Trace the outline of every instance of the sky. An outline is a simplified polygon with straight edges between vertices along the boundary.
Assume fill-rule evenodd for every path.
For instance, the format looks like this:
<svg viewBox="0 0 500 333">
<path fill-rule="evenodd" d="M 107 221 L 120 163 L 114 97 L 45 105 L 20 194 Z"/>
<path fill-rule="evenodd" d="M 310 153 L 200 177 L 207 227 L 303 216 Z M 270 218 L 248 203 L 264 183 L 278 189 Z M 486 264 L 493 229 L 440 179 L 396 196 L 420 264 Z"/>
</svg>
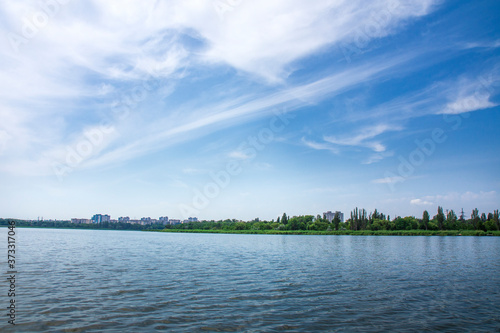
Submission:
<svg viewBox="0 0 500 333">
<path fill-rule="evenodd" d="M 8 0 L 0 2 L 0 217 L 27 219 L 55 219 L 88 218 L 97 213 L 119 216 L 183 219 L 194 215 L 200 219 L 274 219 L 282 215 L 315 215 L 338 210 L 347 216 L 356 206 L 394 216 L 421 216 L 425 209 L 435 216 L 438 205 L 469 215 L 474 207 L 486 213 L 500 208 L 500 24 L 499 1 L 377 0 L 368 2 L 359 0 L 297 0 L 87 1 L 55 0 L 27 1 Z"/>
</svg>

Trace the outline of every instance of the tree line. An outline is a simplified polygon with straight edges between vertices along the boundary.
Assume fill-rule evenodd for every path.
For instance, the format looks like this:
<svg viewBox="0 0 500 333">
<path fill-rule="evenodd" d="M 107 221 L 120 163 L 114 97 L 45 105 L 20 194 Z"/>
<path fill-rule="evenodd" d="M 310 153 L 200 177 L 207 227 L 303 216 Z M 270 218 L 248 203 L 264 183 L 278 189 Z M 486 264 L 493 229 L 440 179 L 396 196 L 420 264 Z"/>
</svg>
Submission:
<svg viewBox="0 0 500 333">
<path fill-rule="evenodd" d="M 443 209 L 440 205 L 431 220 L 428 210 L 423 211 L 422 218 L 411 216 L 402 217 L 398 216 L 392 219 L 376 209 L 369 213 L 364 209 L 355 208 L 350 213 L 350 217 L 342 223 L 338 212 L 331 221 L 320 216 L 306 215 L 289 217 L 286 213 L 274 220 L 268 221 L 255 220 L 246 222 L 234 220 L 204 221 L 165 226 L 165 229 L 182 230 L 256 230 L 306 230 L 323 231 L 346 230 L 370 230 L 374 231 L 383 230 L 471 230 L 494 231 L 500 230 L 499 215 L 499 210 L 486 214 L 479 214 L 478 209 L 473 209 L 470 219 L 465 219 L 462 214 L 459 218 L 454 211 L 450 210 L 445 214 Z"/>
<path fill-rule="evenodd" d="M 376 209 L 369 213 L 364 209 L 355 208 L 350 212 L 350 216 L 345 222 L 341 221 L 340 213 L 336 213 L 331 221 L 320 216 L 308 215 L 295 216 L 291 217 L 284 213 L 275 220 L 268 221 L 254 220 L 245 222 L 234 219 L 202 221 L 171 225 L 154 224 L 150 225 L 143 225 L 118 222 L 119 223 L 105 222 L 98 224 L 75 224 L 68 221 L 29 221 L 17 220 L 16 225 L 22 227 L 47 227 L 81 229 L 143 230 L 171 229 L 176 230 L 225 230 L 229 231 L 260 230 L 297 230 L 328 231 L 347 230 L 358 231 L 363 230 L 380 231 L 385 230 L 389 231 L 404 230 L 471 230 L 496 231 L 500 230 L 499 215 L 499 209 L 491 213 L 479 213 L 477 208 L 473 210 L 469 219 L 465 219 L 463 215 L 458 216 L 453 210 L 449 210 L 446 214 L 441 206 L 438 206 L 436 215 L 431 218 L 429 213 L 426 209 L 420 218 L 412 216 L 390 218 Z M 0 219 L 0 226 L 7 226 L 9 219 Z"/>
<path fill-rule="evenodd" d="M 143 225 L 128 223 L 120 222 L 104 222 L 93 224 L 84 224 L 86 223 L 79 224 L 73 223 L 70 221 L 30 221 L 14 219 L 8 219 L 0 218 L 0 226 L 9 226 L 8 222 L 14 220 L 16 221 L 16 227 L 54 228 L 77 229 L 96 229 L 119 230 L 153 230 L 162 229 L 164 226 L 161 224 Z"/>
<path fill-rule="evenodd" d="M 350 218 L 346 223 L 346 228 L 352 230 L 448 230 L 471 230 L 494 231 L 500 230 L 499 215 L 499 209 L 487 214 L 483 213 L 480 215 L 477 207 L 473 210 L 470 218 L 466 220 L 463 214 L 458 217 L 454 210 L 449 210 L 446 215 L 442 207 L 438 206 L 436 215 L 431 218 L 429 213 L 426 209 L 422 214 L 422 218 L 417 218 L 413 216 L 402 217 L 398 216 L 391 221 L 390 217 L 385 218 L 383 214 L 379 214 L 376 209 L 373 214 L 367 214 L 365 209 L 358 210 L 357 208 L 351 212 Z"/>
</svg>

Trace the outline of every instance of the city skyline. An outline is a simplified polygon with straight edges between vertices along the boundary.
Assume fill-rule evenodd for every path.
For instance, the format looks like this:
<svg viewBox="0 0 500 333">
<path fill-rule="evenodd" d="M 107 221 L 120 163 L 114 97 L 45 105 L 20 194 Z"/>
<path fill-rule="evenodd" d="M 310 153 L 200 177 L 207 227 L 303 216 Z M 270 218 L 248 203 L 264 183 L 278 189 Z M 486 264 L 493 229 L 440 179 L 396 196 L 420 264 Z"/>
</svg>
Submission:
<svg viewBox="0 0 500 333">
<path fill-rule="evenodd" d="M 216 221 L 215 219 L 199 219 L 196 217 L 189 217 L 185 219 L 170 218 L 167 216 L 160 216 L 156 219 L 149 216 L 143 216 L 139 218 L 136 216 L 132 217 L 121 215 L 116 219 L 111 218 L 110 214 L 102 214 L 98 213 L 93 215 L 91 218 L 73 217 L 69 219 L 46 219 L 42 216 L 38 216 L 37 219 L 27 220 L 28 221 L 70 221 L 77 224 L 84 223 L 99 223 L 105 221 L 115 223 L 119 222 L 132 223 L 149 222 L 149 224 L 155 223 L 166 224 L 178 224 L 192 222 L 199 222 Z M 320 214 L 307 213 L 303 215 L 288 215 L 288 217 L 311 216 L 315 219 L 317 217 L 321 217 L 331 223 L 337 213 L 339 214 L 339 222 L 346 222 L 349 220 L 343 216 L 345 216 L 344 212 L 338 211 L 328 211 Z M 475 208 L 471 214 L 465 213 L 463 209 L 456 211 L 449 209 L 444 209 L 445 216 L 448 216 L 448 213 L 453 211 L 454 215 L 461 220 L 467 220 L 473 216 Z M 218 219 L 217 221 L 222 221 L 229 220 L 242 222 L 265 221 L 278 221 L 283 215 L 279 215 L 276 219 L 271 219 L 267 220 L 257 217 L 248 220 L 244 220 L 227 217 L 223 219 Z M 370 217 L 375 213 L 380 214 L 382 213 L 383 219 L 391 220 L 391 215 L 386 215 L 381 212 L 379 211 L 365 211 Z M 395 219 L 405 217 L 411 217 L 419 219 L 419 216 L 411 215 L 393 215 L 392 218 Z M 484 212 L 478 211 L 478 213 L 481 217 L 493 214 L 490 212 Z M 364 210 L 363 208 L 355 207 L 349 214 L 355 213 L 355 209 Z M 433 216 L 433 212 L 429 211 L 430 215 L 428 216 Z M 6 217 L 0 217 L 0 219 L 6 219 Z"/>
<path fill-rule="evenodd" d="M 28 220 L 47 215 L 58 220 L 91 215 L 99 211 L 114 216 L 164 216 L 166 212 L 183 220 L 196 215 L 200 220 L 239 219 L 276 219 L 282 212 L 295 216 L 338 210 L 346 213 L 359 206 L 391 215 L 420 217 L 425 209 L 433 216 L 438 206 L 469 214 L 475 207 L 486 214 L 500 207 L 500 137 L 497 132 L 500 124 L 500 4 L 492 1 L 455 1 L 427 0 L 413 1 L 383 0 L 370 2 L 316 1 L 224 1 L 187 3 L 180 1 L 107 2 L 91 1 L 81 3 L 56 0 L 36 2 L 4 2 L 0 4 L 0 160 L 0 210 L 3 216 Z"/>
</svg>

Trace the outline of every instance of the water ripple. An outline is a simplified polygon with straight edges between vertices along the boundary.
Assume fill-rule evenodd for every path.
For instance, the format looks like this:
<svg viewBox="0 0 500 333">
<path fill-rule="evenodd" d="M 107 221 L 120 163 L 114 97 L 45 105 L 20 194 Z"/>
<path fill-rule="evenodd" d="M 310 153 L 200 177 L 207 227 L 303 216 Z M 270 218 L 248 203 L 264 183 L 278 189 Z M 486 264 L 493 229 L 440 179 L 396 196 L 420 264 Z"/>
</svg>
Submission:
<svg viewBox="0 0 500 333">
<path fill-rule="evenodd" d="M 18 331 L 35 332 L 145 332 L 164 331 L 187 332 L 299 332 L 326 331 L 331 332 L 430 331 L 500 331 L 500 291 L 500 262 L 494 259 L 500 252 L 500 238 L 456 237 L 387 237 L 317 236 L 173 234 L 133 232 L 41 229 L 22 229 L 18 246 L 23 256 L 19 264 Z M 14 331 L 4 322 L 0 322 L 0 331 Z"/>
</svg>

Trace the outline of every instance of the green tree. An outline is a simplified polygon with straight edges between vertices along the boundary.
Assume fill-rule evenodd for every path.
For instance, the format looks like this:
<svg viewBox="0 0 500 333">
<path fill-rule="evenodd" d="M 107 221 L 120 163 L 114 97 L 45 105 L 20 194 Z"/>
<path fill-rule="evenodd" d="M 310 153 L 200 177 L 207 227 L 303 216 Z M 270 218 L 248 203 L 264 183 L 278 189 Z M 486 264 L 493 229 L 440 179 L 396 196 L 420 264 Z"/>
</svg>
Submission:
<svg viewBox="0 0 500 333">
<path fill-rule="evenodd" d="M 281 220 L 282 224 L 286 225 L 288 223 L 288 219 L 286 213 L 283 213 L 282 219 Z"/>
<path fill-rule="evenodd" d="M 289 219 L 287 223 L 287 230 L 298 230 L 300 229 L 300 225 L 301 219 L 298 217 L 294 217 L 290 219 Z"/>
<path fill-rule="evenodd" d="M 474 229 L 477 229 L 479 226 L 479 222 L 480 220 L 478 210 L 476 207 L 472 212 L 471 217 L 471 219 Z"/>
<path fill-rule="evenodd" d="M 452 210 L 450 210 L 447 215 L 446 220 L 447 229 L 454 229 L 455 226 L 457 221 L 457 217 L 454 211 Z"/>
<path fill-rule="evenodd" d="M 493 214 L 493 220 L 495 223 L 497 227 L 497 230 L 500 230 L 499 214 L 499 210 L 495 210 Z"/>
<path fill-rule="evenodd" d="M 341 222 L 340 215 L 340 213 L 338 212 L 336 212 L 332 221 L 334 226 L 335 230 L 338 230 L 340 222 Z"/>
<path fill-rule="evenodd" d="M 440 206 L 438 206 L 438 212 L 436 216 L 436 219 L 439 230 L 443 230 L 443 228 L 445 217 L 443 210 L 444 209 Z"/>
<path fill-rule="evenodd" d="M 353 230 L 358 230 L 358 208 L 356 207 L 350 214 L 350 229 Z"/>
<path fill-rule="evenodd" d="M 359 213 L 360 214 L 359 218 L 360 224 L 359 228 L 360 230 L 364 230 L 367 228 L 368 224 L 368 217 L 367 212 L 365 209 L 361 209 Z"/>
<path fill-rule="evenodd" d="M 429 220 L 430 219 L 429 214 L 427 210 L 424 210 L 422 220 L 424 226 L 426 230 L 428 230 Z"/>
</svg>

